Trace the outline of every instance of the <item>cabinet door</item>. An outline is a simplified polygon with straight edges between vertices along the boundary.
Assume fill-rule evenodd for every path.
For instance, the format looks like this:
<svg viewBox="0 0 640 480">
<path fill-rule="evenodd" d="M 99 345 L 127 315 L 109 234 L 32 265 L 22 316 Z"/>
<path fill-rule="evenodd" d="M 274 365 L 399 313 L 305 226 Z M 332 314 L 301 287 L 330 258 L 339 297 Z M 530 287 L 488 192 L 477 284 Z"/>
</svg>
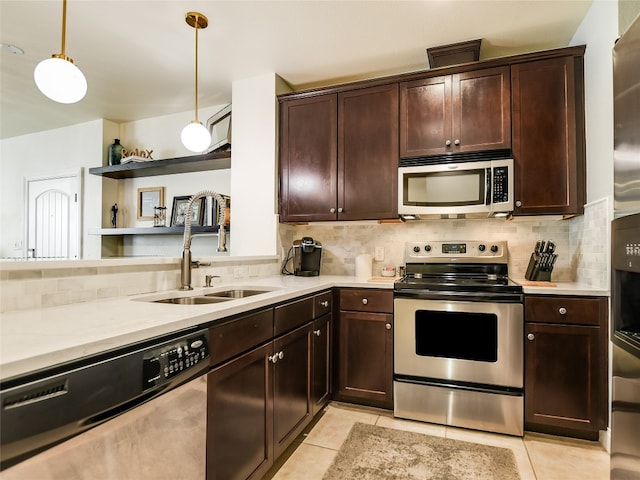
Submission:
<svg viewBox="0 0 640 480">
<path fill-rule="evenodd" d="M 282 222 L 335 220 L 337 204 L 337 95 L 324 95 L 315 97 L 282 101 L 280 105 L 280 163 L 279 167 L 280 195 L 279 210 Z"/>
<path fill-rule="evenodd" d="M 338 220 L 357 220 L 397 218 L 397 173 L 399 153 L 398 146 L 398 84 L 379 86 L 339 93 L 338 101 Z"/>
<path fill-rule="evenodd" d="M 512 65 L 513 150 L 515 166 L 514 191 L 514 215 L 557 214 L 573 214 L 582 213 L 585 199 L 583 91 L 582 86 L 582 62 L 578 62 L 578 69 L 574 65 L 574 57 L 566 57 Z"/>
<path fill-rule="evenodd" d="M 600 328 L 591 326 L 557 325 L 534 323 L 526 323 L 525 358 L 525 421 L 527 429 L 552 433 L 563 433 L 563 429 L 573 433 L 584 432 L 576 436 L 597 439 L 599 429 L 602 424 L 601 413 L 602 392 L 601 364 L 604 360 L 601 351 Z"/>
<path fill-rule="evenodd" d="M 451 76 L 440 76 L 414 81 L 400 83 L 400 157 L 415 157 L 442 154 L 447 152 L 446 140 L 451 138 L 452 134 L 451 109 Z"/>
<path fill-rule="evenodd" d="M 325 314 L 313 322 L 313 349 L 312 372 L 311 394 L 312 414 L 313 415 L 320 411 L 325 404 L 329 401 L 330 395 L 330 361 L 331 329 L 331 314 Z"/>
<path fill-rule="evenodd" d="M 393 351 L 392 332 L 393 318 L 391 314 L 370 313 L 347 311 L 341 311 L 339 322 L 339 367 L 338 396 L 344 399 L 386 408 L 392 408 L 393 404 L 392 390 L 393 386 Z"/>
<path fill-rule="evenodd" d="M 511 80 L 509 67 L 493 68 L 467 72 L 453 75 L 452 86 L 453 131 L 451 140 L 453 144 L 450 148 L 452 152 L 467 152 L 502 149 L 509 149 L 511 145 Z"/>
<path fill-rule="evenodd" d="M 311 420 L 310 383 L 311 385 L 311 345 L 312 323 L 308 324 L 274 340 L 273 367 L 273 393 L 274 437 L 274 453 L 277 458 L 297 436 Z"/>
<path fill-rule="evenodd" d="M 207 463 L 206 467 L 208 480 L 240 480 L 261 478 L 273 463 L 273 410 L 271 386 L 269 372 L 271 368 L 267 358 L 272 353 L 272 344 L 268 343 L 214 369 L 208 374 L 207 429 Z"/>
</svg>

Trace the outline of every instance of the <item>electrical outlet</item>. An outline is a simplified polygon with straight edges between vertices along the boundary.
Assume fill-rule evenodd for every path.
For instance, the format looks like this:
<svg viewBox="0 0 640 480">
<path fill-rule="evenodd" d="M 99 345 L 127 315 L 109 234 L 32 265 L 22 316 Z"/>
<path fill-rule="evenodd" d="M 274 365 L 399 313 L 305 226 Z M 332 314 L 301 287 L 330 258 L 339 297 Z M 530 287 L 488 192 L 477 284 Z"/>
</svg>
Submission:
<svg viewBox="0 0 640 480">
<path fill-rule="evenodd" d="M 384 261 L 385 254 L 384 249 L 385 248 L 381 246 L 377 246 L 376 248 L 375 246 L 374 260 L 377 261 Z"/>
</svg>

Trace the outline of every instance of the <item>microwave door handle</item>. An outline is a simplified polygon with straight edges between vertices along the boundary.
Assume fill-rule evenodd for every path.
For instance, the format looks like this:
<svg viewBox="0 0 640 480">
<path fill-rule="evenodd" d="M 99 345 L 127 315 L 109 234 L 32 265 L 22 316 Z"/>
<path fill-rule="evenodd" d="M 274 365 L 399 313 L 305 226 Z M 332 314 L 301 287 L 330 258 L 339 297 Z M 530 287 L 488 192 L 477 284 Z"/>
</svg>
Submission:
<svg viewBox="0 0 640 480">
<path fill-rule="evenodd" d="M 486 195 L 485 204 L 487 205 L 491 205 L 492 203 L 491 198 L 492 200 L 492 169 L 489 167 L 490 168 L 486 168 Z"/>
</svg>

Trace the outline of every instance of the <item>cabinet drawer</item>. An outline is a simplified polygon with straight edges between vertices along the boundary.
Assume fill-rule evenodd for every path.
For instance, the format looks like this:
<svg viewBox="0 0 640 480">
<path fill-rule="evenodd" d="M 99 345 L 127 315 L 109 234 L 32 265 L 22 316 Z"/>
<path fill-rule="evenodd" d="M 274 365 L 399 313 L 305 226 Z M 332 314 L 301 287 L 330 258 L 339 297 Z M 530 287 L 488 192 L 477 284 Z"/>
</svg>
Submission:
<svg viewBox="0 0 640 480">
<path fill-rule="evenodd" d="M 606 313 L 607 300 L 605 298 L 583 297 L 541 296 L 525 296 L 525 322 L 532 322 L 568 324 L 591 325 L 599 326 Z"/>
<path fill-rule="evenodd" d="M 295 301 L 289 303 L 275 308 L 274 329 L 274 336 L 277 336 L 288 331 L 305 324 L 313 319 L 314 300 L 313 297 L 308 297 L 301 300 Z"/>
<path fill-rule="evenodd" d="M 393 290 L 358 289 L 340 289 L 340 310 L 347 310 L 369 312 L 393 313 Z"/>
<path fill-rule="evenodd" d="M 313 298 L 314 303 L 313 318 L 318 318 L 323 315 L 327 313 L 331 312 L 332 306 L 332 295 L 331 291 L 327 291 L 316 295 Z"/>
<path fill-rule="evenodd" d="M 210 339 L 211 365 L 216 365 L 252 348 L 271 340 L 273 336 L 273 309 L 266 310 L 239 318 L 223 324 L 214 326 L 210 328 Z"/>
</svg>

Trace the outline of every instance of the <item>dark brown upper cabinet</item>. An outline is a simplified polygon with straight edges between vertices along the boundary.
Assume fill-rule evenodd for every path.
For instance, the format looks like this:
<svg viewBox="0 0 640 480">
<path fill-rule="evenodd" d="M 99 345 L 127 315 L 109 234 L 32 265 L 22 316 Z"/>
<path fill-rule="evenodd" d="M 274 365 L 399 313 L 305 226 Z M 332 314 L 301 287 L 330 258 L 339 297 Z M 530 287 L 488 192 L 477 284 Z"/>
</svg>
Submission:
<svg viewBox="0 0 640 480">
<path fill-rule="evenodd" d="M 510 71 L 509 66 L 504 66 L 426 78 L 400 83 L 400 157 L 405 158 L 489 150 L 506 149 L 511 148 L 511 94 Z"/>
<path fill-rule="evenodd" d="M 279 169 L 280 193 L 279 211 L 282 222 L 298 222 L 344 220 L 360 220 L 397 218 L 398 117 L 398 85 L 394 84 L 358 89 L 332 94 L 280 100 L 280 162 Z"/>
<path fill-rule="evenodd" d="M 513 150 L 515 166 L 514 193 L 514 215 L 532 215 L 551 214 L 574 215 L 583 213 L 585 200 L 584 92 L 583 81 L 583 55 L 575 55 L 516 64 L 511 66 L 512 82 L 512 96 Z"/>
</svg>

